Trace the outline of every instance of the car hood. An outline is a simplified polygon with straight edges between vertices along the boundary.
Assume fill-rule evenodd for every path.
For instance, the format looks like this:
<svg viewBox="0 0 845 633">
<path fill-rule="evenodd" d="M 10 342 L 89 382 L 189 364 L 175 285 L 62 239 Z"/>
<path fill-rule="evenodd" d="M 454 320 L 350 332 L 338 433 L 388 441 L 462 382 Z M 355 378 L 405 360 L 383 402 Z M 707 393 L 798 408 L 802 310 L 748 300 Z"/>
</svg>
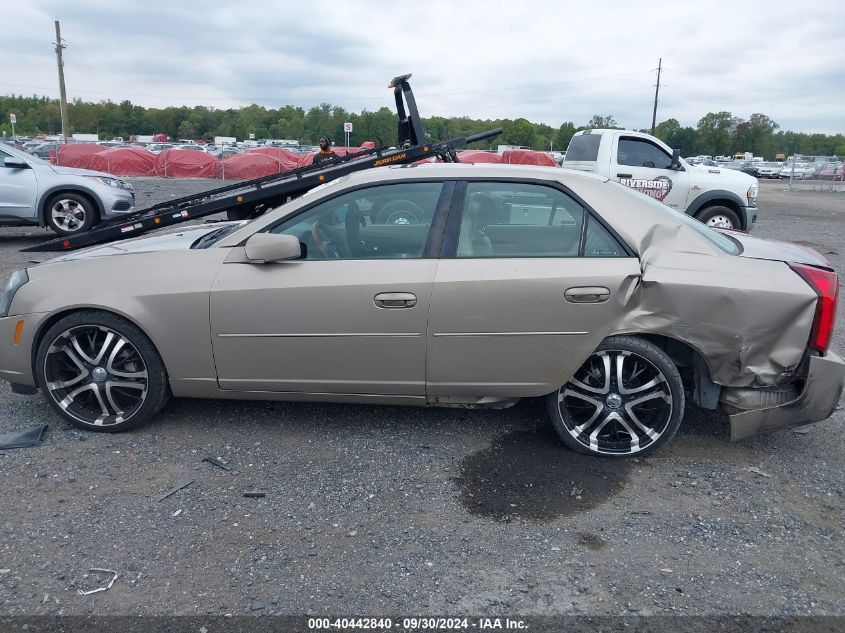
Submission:
<svg viewBox="0 0 845 633">
<path fill-rule="evenodd" d="M 151 236 L 122 240 L 78 250 L 47 260 L 50 263 L 54 263 L 98 257 L 189 249 L 194 242 L 205 234 L 222 227 L 240 223 L 236 222 L 218 222 L 174 228 L 159 232 Z"/>
<path fill-rule="evenodd" d="M 717 167 L 700 165 L 692 166 L 691 173 L 691 184 L 707 183 L 724 188 L 734 185 L 738 188 L 746 189 L 756 183 L 756 178 L 740 170 L 721 166 Z"/>
<path fill-rule="evenodd" d="M 720 231 L 741 243 L 743 248 L 742 257 L 765 260 L 780 261 L 788 263 L 798 263 L 825 268 L 832 269 L 830 262 L 822 255 L 812 248 L 799 244 L 789 242 L 753 237 L 745 233 L 729 230 Z"/>
<path fill-rule="evenodd" d="M 104 172 L 77 168 L 67 167 L 54 165 L 50 165 L 49 168 L 56 173 L 60 175 L 85 176 L 103 177 L 115 179 L 116 177 Z"/>
</svg>

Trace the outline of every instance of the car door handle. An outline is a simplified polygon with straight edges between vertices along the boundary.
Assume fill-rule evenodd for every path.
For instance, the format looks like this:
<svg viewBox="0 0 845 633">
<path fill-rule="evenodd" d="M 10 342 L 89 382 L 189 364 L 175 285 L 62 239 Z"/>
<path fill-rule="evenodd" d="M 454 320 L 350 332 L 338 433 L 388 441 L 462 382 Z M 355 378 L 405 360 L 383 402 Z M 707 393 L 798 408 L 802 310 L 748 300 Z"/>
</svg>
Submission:
<svg viewBox="0 0 845 633">
<path fill-rule="evenodd" d="M 626 173 L 618 173 L 615 175 L 619 178 L 632 178 L 633 176 L 632 174 Z"/>
<path fill-rule="evenodd" d="M 375 307 L 390 309 L 412 308 L 417 304 L 417 298 L 413 293 L 399 292 L 387 292 L 375 295 L 374 300 Z"/>
<path fill-rule="evenodd" d="M 564 294 L 566 300 L 571 303 L 602 303 L 607 301 L 610 296 L 610 292 L 608 288 L 604 287 L 574 287 L 566 290 Z"/>
</svg>

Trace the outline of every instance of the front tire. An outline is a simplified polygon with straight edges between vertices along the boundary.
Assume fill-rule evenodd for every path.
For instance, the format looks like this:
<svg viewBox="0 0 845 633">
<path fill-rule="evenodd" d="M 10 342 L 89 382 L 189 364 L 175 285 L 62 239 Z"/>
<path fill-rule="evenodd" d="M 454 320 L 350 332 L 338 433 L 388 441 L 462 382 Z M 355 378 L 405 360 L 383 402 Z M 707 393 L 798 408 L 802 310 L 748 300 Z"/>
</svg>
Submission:
<svg viewBox="0 0 845 633">
<path fill-rule="evenodd" d="M 553 426 L 563 442 L 577 452 L 590 455 L 615 458 L 650 455 L 670 441 L 679 427 L 683 416 L 685 401 L 683 386 L 678 370 L 670 358 L 652 342 L 629 336 L 614 336 L 606 339 L 585 362 L 568 383 L 547 397 L 547 410 Z"/>
<path fill-rule="evenodd" d="M 151 341 L 137 326 L 119 316 L 109 313 L 87 310 L 73 313 L 59 320 L 41 338 L 36 357 L 36 374 L 39 386 L 50 404 L 63 418 L 80 428 L 101 432 L 119 432 L 131 429 L 149 420 L 163 408 L 170 396 L 168 380 L 163 362 Z"/>
<path fill-rule="evenodd" d="M 725 206 L 713 206 L 706 208 L 698 213 L 695 217 L 708 226 L 715 228 L 721 228 L 741 230 L 741 222 L 736 212 Z"/>
<path fill-rule="evenodd" d="M 75 235 L 86 232 L 96 223 L 98 216 L 96 205 L 91 199 L 79 194 L 67 192 L 54 195 L 46 202 L 46 221 L 49 227 L 58 234 L 64 236 Z"/>
</svg>

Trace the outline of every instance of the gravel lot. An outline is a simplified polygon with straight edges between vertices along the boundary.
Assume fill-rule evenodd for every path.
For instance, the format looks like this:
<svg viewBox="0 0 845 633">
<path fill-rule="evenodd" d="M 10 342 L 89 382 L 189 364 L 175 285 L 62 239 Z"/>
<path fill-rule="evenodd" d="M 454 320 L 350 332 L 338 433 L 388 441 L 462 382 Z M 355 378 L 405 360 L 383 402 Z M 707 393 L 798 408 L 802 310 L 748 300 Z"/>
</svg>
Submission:
<svg viewBox="0 0 845 633">
<path fill-rule="evenodd" d="M 504 412 L 248 402 L 174 400 L 155 422 L 129 434 L 109 435 L 78 432 L 59 420 L 39 397 L 16 396 L 0 384 L 0 432 L 42 422 L 51 425 L 41 446 L 1 453 L 0 613 L 4 615 L 95 614 L 297 614 L 374 615 L 409 614 L 676 614 L 845 615 L 845 412 L 801 432 L 789 431 L 733 444 L 726 439 L 725 422 L 716 415 L 690 407 L 676 440 L 654 458 L 617 462 L 584 458 L 565 449 L 554 436 L 540 403 L 527 400 Z M 785 192 L 783 183 L 763 181 L 758 235 L 800 242 L 825 253 L 839 271 L 845 269 L 845 193 Z M 4 278 L 30 258 L 17 250 L 45 237 L 41 230 L 1 229 L 0 272 Z M 140 204 L 160 201 L 220 183 L 135 179 Z M 111 590 L 83 597 L 76 590 L 100 586 L 90 567 L 115 569 L 121 574 Z M 845 349 L 845 311 L 841 298 L 835 348 Z M 161 502 L 155 500 L 184 476 L 194 482 Z M 201 460 L 217 456 L 232 466 L 230 473 Z M 264 498 L 244 498 L 244 490 L 263 490 Z"/>
</svg>

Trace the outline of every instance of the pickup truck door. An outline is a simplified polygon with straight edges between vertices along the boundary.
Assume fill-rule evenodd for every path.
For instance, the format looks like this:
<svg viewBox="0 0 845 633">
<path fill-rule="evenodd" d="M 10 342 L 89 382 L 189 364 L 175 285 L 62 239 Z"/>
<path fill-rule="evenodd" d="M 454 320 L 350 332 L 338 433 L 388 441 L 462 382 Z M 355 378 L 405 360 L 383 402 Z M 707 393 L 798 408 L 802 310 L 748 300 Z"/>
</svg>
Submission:
<svg viewBox="0 0 845 633">
<path fill-rule="evenodd" d="M 646 139 L 638 137 L 619 136 L 614 144 L 611 157 L 611 171 L 610 176 L 623 184 L 654 198 L 674 208 L 682 211 L 686 209 L 690 192 L 690 175 L 683 166 L 680 170 L 671 169 L 671 156 L 660 146 Z"/>
</svg>

